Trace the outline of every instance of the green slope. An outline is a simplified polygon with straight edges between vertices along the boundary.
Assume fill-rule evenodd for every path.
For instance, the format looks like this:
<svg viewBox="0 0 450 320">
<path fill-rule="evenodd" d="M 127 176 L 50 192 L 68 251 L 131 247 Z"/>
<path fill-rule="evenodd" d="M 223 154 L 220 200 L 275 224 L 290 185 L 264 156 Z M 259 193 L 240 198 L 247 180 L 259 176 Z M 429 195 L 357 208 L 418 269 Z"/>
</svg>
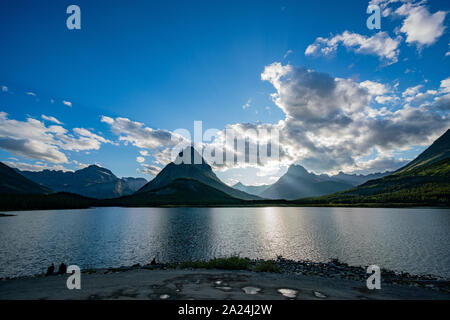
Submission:
<svg viewBox="0 0 450 320">
<path fill-rule="evenodd" d="M 404 167 L 400 169 L 394 173 L 405 173 L 421 166 L 427 166 L 431 164 L 450 157 L 450 129 L 440 137 L 428 148 L 416 158 Z"/>
<path fill-rule="evenodd" d="M 140 192 L 133 195 L 119 198 L 100 201 L 97 205 L 108 206 L 116 205 L 119 206 L 162 206 L 183 205 L 194 206 L 223 205 L 227 205 L 245 203 L 244 200 L 234 198 L 226 193 L 205 184 L 199 181 L 191 179 L 182 178 L 174 180 L 170 183 L 159 188 L 148 191 Z"/>
</svg>

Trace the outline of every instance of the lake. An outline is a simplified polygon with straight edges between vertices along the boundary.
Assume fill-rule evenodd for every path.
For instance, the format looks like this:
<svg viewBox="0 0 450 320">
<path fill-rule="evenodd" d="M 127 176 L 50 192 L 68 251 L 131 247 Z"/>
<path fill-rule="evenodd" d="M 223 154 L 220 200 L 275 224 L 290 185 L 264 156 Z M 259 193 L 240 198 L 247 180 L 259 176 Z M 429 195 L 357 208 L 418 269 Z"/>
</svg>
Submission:
<svg viewBox="0 0 450 320">
<path fill-rule="evenodd" d="M 0 277 L 22 276 L 45 272 L 48 266 L 53 262 L 57 265 L 62 262 L 78 265 L 82 268 L 115 267 L 149 263 L 156 255 L 163 262 L 170 262 L 227 256 L 238 254 L 245 257 L 271 259 L 280 255 L 290 259 L 323 262 L 336 258 L 352 265 L 366 265 L 375 264 L 383 268 L 419 274 L 432 274 L 450 278 L 450 209 L 323 208 L 302 208 L 98 208 L 74 210 L 11 212 L 17 216 L 0 217 Z"/>
</svg>

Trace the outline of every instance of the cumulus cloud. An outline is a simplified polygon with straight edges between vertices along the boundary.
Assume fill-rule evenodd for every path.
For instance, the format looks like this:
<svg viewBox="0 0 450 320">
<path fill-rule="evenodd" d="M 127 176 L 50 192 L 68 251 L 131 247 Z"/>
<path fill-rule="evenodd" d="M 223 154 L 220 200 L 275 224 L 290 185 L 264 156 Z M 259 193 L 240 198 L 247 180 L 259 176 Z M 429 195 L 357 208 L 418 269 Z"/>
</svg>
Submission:
<svg viewBox="0 0 450 320">
<path fill-rule="evenodd" d="M 447 78 L 441 81 L 440 86 L 440 92 L 445 93 L 450 93 L 450 77 Z"/>
<path fill-rule="evenodd" d="M 447 13 L 443 11 L 439 11 L 431 14 L 425 6 L 413 3 L 405 3 L 395 11 L 395 13 L 402 16 L 406 16 L 400 29 L 401 32 L 406 34 L 406 42 L 410 44 L 416 44 L 418 47 L 429 46 L 435 43 L 443 34 L 446 28 L 444 25 L 444 21 Z"/>
<path fill-rule="evenodd" d="M 399 47 L 401 41 L 400 37 L 393 39 L 386 32 L 381 31 L 370 37 L 347 31 L 344 31 L 343 33 L 330 38 L 318 37 L 313 44 L 309 45 L 305 51 L 305 55 L 327 55 L 334 54 L 337 50 L 339 45 L 342 45 L 348 49 L 360 54 L 373 55 L 378 56 L 381 61 L 384 61 L 388 64 L 396 63 L 400 52 Z"/>
<path fill-rule="evenodd" d="M 72 102 L 64 100 L 63 101 L 62 100 L 63 104 L 69 107 L 72 107 Z"/>
<path fill-rule="evenodd" d="M 368 89 L 368 90 L 371 95 L 380 96 L 381 96 L 387 93 L 389 90 L 386 85 L 376 82 L 368 80 L 365 81 L 360 83 L 360 85 Z"/>
<path fill-rule="evenodd" d="M 409 97 L 414 96 L 418 93 L 421 88 L 423 88 L 423 85 L 418 85 L 416 86 L 410 87 L 405 90 L 402 94 L 403 97 Z"/>
<path fill-rule="evenodd" d="M 41 115 L 42 119 L 62 125 L 62 121 L 61 123 L 59 120 L 52 116 Z"/>
<path fill-rule="evenodd" d="M 222 130 L 217 130 L 200 145 L 204 157 L 215 169 L 222 170 L 253 167 L 258 169 L 260 175 L 269 174 L 293 163 L 300 163 L 316 173 L 335 173 L 342 170 L 348 172 L 360 171 L 369 172 L 398 168 L 406 161 L 389 156 L 392 151 L 407 150 L 414 146 L 424 146 L 430 144 L 450 126 L 448 114 L 450 98 L 450 79 L 444 79 L 437 90 L 424 90 L 423 84 L 405 89 L 400 97 L 395 95 L 389 85 L 369 80 L 358 82 L 351 79 L 336 78 L 331 75 L 302 67 L 297 67 L 276 62 L 265 67 L 260 79 L 272 84 L 275 90 L 271 96 L 274 104 L 284 112 L 285 117 L 277 123 L 243 123 L 229 124 Z M 147 155 L 147 150 L 151 152 L 157 165 L 164 165 L 173 160 L 173 149 L 181 142 L 190 143 L 186 138 L 169 131 L 149 128 L 142 123 L 125 118 L 112 118 L 104 116 L 101 120 L 110 126 L 112 131 L 119 136 L 119 140 L 136 146 Z M 260 152 L 255 154 L 254 150 L 258 150 L 258 146 L 267 146 L 268 150 L 278 153 L 278 158 L 262 157 Z M 140 172 L 154 175 L 162 168 L 142 163 Z M 378 104 L 391 99 L 396 99 L 395 109 L 388 109 Z M 377 157 L 363 161 L 374 151 Z M 227 138 L 228 130 L 232 131 L 233 140 Z M 138 163 L 144 157 L 138 157 Z M 221 156 L 216 156 L 217 149 Z"/>
<path fill-rule="evenodd" d="M 155 176 L 163 169 L 157 166 L 146 164 L 141 164 L 141 168 L 138 168 L 138 172 L 139 172 L 143 174 L 148 174 L 154 176 Z"/>
<path fill-rule="evenodd" d="M 128 142 L 139 148 L 153 150 L 158 148 L 161 146 L 174 146 L 185 140 L 182 136 L 171 132 L 167 130 L 155 129 L 146 126 L 142 123 L 130 120 L 131 119 L 118 117 L 114 119 L 106 116 L 102 116 L 101 122 L 109 124 L 113 133 L 119 136 L 120 141 Z"/>
<path fill-rule="evenodd" d="M 119 136 L 119 140 L 127 144 L 129 143 L 145 151 L 150 150 L 158 163 L 162 164 L 166 164 L 171 161 L 172 149 L 177 146 L 188 143 L 187 139 L 179 134 L 167 130 L 155 129 L 145 126 L 143 123 L 130 120 L 131 119 L 118 117 L 114 119 L 106 116 L 102 116 L 101 121 L 109 125 L 113 133 Z"/>
<path fill-rule="evenodd" d="M 387 85 L 369 80 L 367 80 L 360 83 L 361 86 L 367 89 L 373 100 L 380 104 L 392 103 L 400 99 L 394 94 L 392 94 L 392 90 Z"/>
<path fill-rule="evenodd" d="M 396 111 L 382 113 L 370 103 L 372 94 L 385 92 L 385 87 L 367 82 L 362 85 L 349 79 L 334 78 L 330 75 L 303 68 L 298 68 L 288 65 L 284 66 L 279 63 L 274 63 L 265 68 L 261 76 L 263 80 L 269 81 L 277 91 L 272 95 L 274 103 L 286 114 L 286 118 L 279 124 L 281 134 L 280 141 L 286 151 L 295 162 L 300 162 L 310 169 L 320 172 L 336 169 L 357 169 L 358 159 L 369 154 L 374 147 L 383 155 L 389 150 L 406 149 L 414 145 L 428 145 L 450 125 L 448 115 L 437 112 L 435 102 L 431 101 L 427 104 L 416 107 L 405 104 Z M 404 95 L 410 95 L 413 90 Z M 376 118 L 370 115 L 377 114 Z"/>
<path fill-rule="evenodd" d="M 369 160 L 365 161 L 358 161 L 358 164 L 353 172 L 359 174 L 367 174 L 377 172 L 394 171 L 404 166 L 412 160 L 410 159 L 398 159 L 391 156 L 381 156 L 374 159 Z"/>
<path fill-rule="evenodd" d="M 13 154 L 21 156 L 25 158 L 38 159 L 56 163 L 67 163 L 68 160 L 65 154 L 58 150 L 57 146 L 49 145 L 41 141 L 36 141 L 24 139 L 6 138 L 0 136 L 0 148 Z"/>
<path fill-rule="evenodd" d="M 39 171 L 48 170 L 63 171 L 67 172 L 68 171 L 73 171 L 61 165 L 49 165 L 41 162 L 37 162 L 33 164 L 23 162 L 15 161 L 4 161 L 6 162 L 4 163 L 13 168 L 16 168 L 22 171 Z"/>
<path fill-rule="evenodd" d="M 74 151 L 99 149 L 102 143 L 110 143 L 112 142 L 83 128 L 75 128 L 72 133 L 60 125 L 55 125 L 47 126 L 42 122 L 33 118 L 29 117 L 24 121 L 9 119 L 6 113 L 0 111 L 0 148 L 7 151 L 25 158 L 47 161 L 53 163 L 68 163 L 69 161 L 63 150 L 69 150 Z"/>
</svg>

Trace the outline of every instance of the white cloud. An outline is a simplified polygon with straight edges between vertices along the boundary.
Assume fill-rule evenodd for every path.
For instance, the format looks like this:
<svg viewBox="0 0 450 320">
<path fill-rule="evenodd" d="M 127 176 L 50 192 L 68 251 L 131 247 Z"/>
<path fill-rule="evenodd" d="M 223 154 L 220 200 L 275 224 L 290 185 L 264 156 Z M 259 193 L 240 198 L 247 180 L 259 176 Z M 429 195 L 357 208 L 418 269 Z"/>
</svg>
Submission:
<svg viewBox="0 0 450 320">
<path fill-rule="evenodd" d="M 32 92 L 26 92 L 26 95 L 32 96 L 36 96 L 36 93 Z"/>
<path fill-rule="evenodd" d="M 377 172 L 394 171 L 400 168 L 412 160 L 410 159 L 399 159 L 389 156 L 381 155 L 373 159 L 365 161 L 358 161 L 357 166 L 353 167 L 350 171 L 354 173 L 361 174 L 367 174 Z"/>
<path fill-rule="evenodd" d="M 72 102 L 64 100 L 63 99 L 62 103 L 67 106 L 70 107 L 72 107 Z"/>
<path fill-rule="evenodd" d="M 407 97 L 414 96 L 418 93 L 421 88 L 423 88 L 423 85 L 418 85 L 416 86 L 407 88 L 402 94 L 403 97 Z"/>
<path fill-rule="evenodd" d="M 396 63 L 400 52 L 399 47 L 401 41 L 400 37 L 393 39 L 385 32 L 381 31 L 370 37 L 347 31 L 344 31 L 343 33 L 330 38 L 326 38 L 318 37 L 313 44 L 309 45 L 305 51 L 305 55 L 329 55 L 335 53 L 340 44 L 360 54 L 374 55 L 379 57 L 379 59 L 389 64 Z"/>
<path fill-rule="evenodd" d="M 228 161 L 223 164 L 212 164 L 214 168 L 224 171 L 245 168 L 258 168 L 260 176 L 276 172 L 274 168 L 285 167 L 293 163 L 300 163 L 314 172 L 360 171 L 369 172 L 398 168 L 407 160 L 394 158 L 388 154 L 393 151 L 409 149 L 411 146 L 428 145 L 448 128 L 450 124 L 448 113 L 450 102 L 450 96 L 446 96 L 450 87 L 450 79 L 444 79 L 439 90 L 423 90 L 423 84 L 408 88 L 398 98 L 388 84 L 367 80 L 360 83 L 351 79 L 335 78 L 328 74 L 277 62 L 265 67 L 261 80 L 270 82 L 274 87 L 276 92 L 271 95 L 273 101 L 285 114 L 285 118 L 277 123 L 259 123 L 255 124 L 241 123 L 227 125 L 225 129 L 233 129 L 238 139 L 247 141 L 247 149 L 270 139 L 269 131 L 277 129 L 280 134 L 280 143 L 273 147 L 280 152 L 280 161 L 276 163 L 268 161 L 259 163 L 255 166 L 240 162 Z M 188 140 L 170 131 L 149 128 L 142 123 L 125 118 L 114 118 L 103 116 L 102 121 L 110 126 L 113 133 L 119 136 L 119 140 L 138 147 L 142 156 L 136 159 L 142 164 L 139 172 L 155 175 L 160 171 L 160 167 L 143 163 L 144 157 L 148 155 L 147 150 L 152 152 L 157 164 L 164 165 L 171 161 L 172 149 L 182 142 Z M 208 147 L 221 146 L 227 149 L 235 148 L 226 141 L 223 130 L 218 132 L 214 139 L 203 144 Z M 390 110 L 376 103 L 385 103 L 394 100 L 396 104 L 396 110 Z M 370 160 L 363 160 L 375 149 L 378 156 Z M 398 85 L 394 84 L 395 92 Z M 208 155 L 204 155 L 208 162 Z M 236 154 L 239 158 L 243 154 Z"/>
<path fill-rule="evenodd" d="M 138 172 L 142 173 L 143 174 L 148 174 L 154 176 L 156 176 L 162 169 L 162 168 L 152 165 L 145 164 L 141 164 L 141 168 L 138 168 Z"/>
<path fill-rule="evenodd" d="M 62 125 L 62 124 L 59 120 L 52 116 L 41 115 L 42 119 Z"/>
<path fill-rule="evenodd" d="M 112 142 L 83 128 L 77 128 L 73 129 L 73 134 L 66 129 L 59 125 L 52 125 L 47 127 L 43 122 L 29 117 L 24 121 L 9 119 L 6 113 L 0 111 L 0 148 L 19 156 L 30 159 L 42 160 L 54 163 L 68 163 L 69 161 L 63 150 L 69 150 L 74 151 L 99 149 L 102 143 L 110 143 Z"/>
<path fill-rule="evenodd" d="M 390 86 L 383 83 L 367 80 L 360 83 L 351 79 L 335 78 L 328 74 L 277 62 L 265 67 L 261 80 L 270 82 L 277 91 L 271 95 L 274 103 L 285 113 L 285 118 L 277 123 L 240 123 L 227 125 L 224 130 L 218 131 L 214 139 L 204 142 L 203 147 L 218 147 L 234 151 L 234 143 L 225 140 L 225 129 L 231 129 L 239 141 L 246 141 L 247 149 L 242 153 L 236 153 L 237 158 L 247 160 L 236 162 L 231 159 L 222 164 L 211 162 L 208 154 L 202 154 L 210 164 L 221 172 L 245 168 L 258 168 L 258 175 L 268 176 L 278 168 L 287 166 L 293 163 L 300 163 L 314 172 L 334 173 L 340 170 L 348 172 L 362 170 L 366 172 L 377 171 L 384 165 L 387 170 L 401 165 L 404 160 L 391 158 L 390 151 L 408 149 L 412 146 L 429 144 L 446 130 L 450 124 L 448 113 L 450 102 L 450 95 L 436 98 L 438 94 L 445 94 L 450 84 L 450 80 L 444 79 L 439 90 L 422 91 L 423 86 L 419 85 L 406 89 L 400 98 L 393 94 Z M 102 121 L 110 125 L 113 132 L 118 135 L 120 140 L 138 147 L 145 151 L 149 150 L 156 159 L 155 163 L 164 165 L 172 160 L 172 148 L 185 139 L 171 132 L 147 127 L 142 123 L 123 118 L 102 117 Z M 279 131 L 279 144 L 274 143 L 273 148 L 279 151 L 279 161 L 268 160 L 252 164 L 247 162 L 248 150 L 263 142 L 269 141 L 274 130 Z M 142 163 L 140 172 L 154 175 L 162 168 Z M 389 110 L 377 103 L 384 103 L 391 100 L 396 100 L 396 110 Z M 376 150 L 377 156 L 370 160 L 365 160 L 373 151 Z"/>
<path fill-rule="evenodd" d="M 22 171 L 36 171 L 51 170 L 62 171 L 66 172 L 69 171 L 73 171 L 61 165 L 50 165 L 39 162 L 32 164 L 16 161 L 5 161 L 5 165 L 6 164 L 11 167 L 16 168 Z"/>
<path fill-rule="evenodd" d="M 440 86 L 440 92 L 445 93 L 450 93 L 450 77 L 447 78 L 441 81 Z"/>
<path fill-rule="evenodd" d="M 130 120 L 131 119 L 118 117 L 114 119 L 103 115 L 101 121 L 107 124 L 111 127 L 111 131 L 119 137 L 119 140 L 126 144 L 130 143 L 138 148 L 152 151 L 157 163 L 166 164 L 171 161 L 171 149 L 174 147 L 187 142 L 187 140 L 182 136 L 176 133 L 165 130 L 158 129 L 154 129 L 147 127 L 142 123 Z"/>
<path fill-rule="evenodd" d="M 329 172 L 335 170 L 354 170 L 363 165 L 359 159 L 368 155 L 374 147 L 383 156 L 387 151 L 408 148 L 414 145 L 428 145 L 449 127 L 450 121 L 447 113 L 441 114 L 436 108 L 437 104 L 431 99 L 433 92 L 429 92 L 428 100 L 416 108 L 404 103 L 397 111 L 388 111 L 384 108 L 379 109 L 370 105 L 372 94 L 386 93 L 386 86 L 380 86 L 373 82 L 364 82 L 364 86 L 349 79 L 334 78 L 327 74 L 317 72 L 304 68 L 296 68 L 289 65 L 283 66 L 279 62 L 266 67 L 262 75 L 262 79 L 271 82 L 276 89 L 276 93 L 272 95 L 275 104 L 286 114 L 286 118 L 278 124 L 281 134 L 281 144 L 291 162 L 300 162 L 309 169 L 318 172 Z M 406 90 L 405 96 L 410 96 L 417 92 L 419 88 Z"/>
<path fill-rule="evenodd" d="M 377 96 L 386 94 L 389 90 L 388 89 L 385 85 L 381 83 L 368 80 L 365 81 L 360 83 L 360 85 L 368 89 L 368 90 L 371 95 L 375 95 Z"/>
<path fill-rule="evenodd" d="M 393 102 L 394 101 L 399 100 L 399 98 L 395 96 L 391 95 L 392 96 L 379 96 L 375 97 L 375 101 L 379 103 L 380 104 L 385 104 L 389 102 Z"/>
<path fill-rule="evenodd" d="M 6 86 L 2 86 L 1 88 L 2 92 L 8 92 L 8 87 Z"/>
<path fill-rule="evenodd" d="M 80 169 L 81 169 L 85 168 L 89 166 L 89 164 L 82 163 L 75 160 L 71 161 Z"/>
<path fill-rule="evenodd" d="M 399 15 L 406 16 L 400 29 L 401 32 L 407 34 L 406 42 L 410 44 L 416 44 L 418 47 L 429 46 L 433 44 L 441 37 L 445 30 L 444 21 L 447 13 L 443 11 L 439 11 L 433 14 L 430 13 L 426 7 L 418 4 L 410 3 L 405 3 L 395 11 Z"/>
</svg>

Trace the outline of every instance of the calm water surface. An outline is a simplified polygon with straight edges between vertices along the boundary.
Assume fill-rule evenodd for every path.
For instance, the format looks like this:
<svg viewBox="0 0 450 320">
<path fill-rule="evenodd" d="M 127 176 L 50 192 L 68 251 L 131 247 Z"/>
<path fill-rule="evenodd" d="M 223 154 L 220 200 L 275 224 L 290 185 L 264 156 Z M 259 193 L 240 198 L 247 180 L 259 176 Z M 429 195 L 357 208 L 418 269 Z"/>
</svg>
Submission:
<svg viewBox="0 0 450 320">
<path fill-rule="evenodd" d="M 252 258 L 275 258 L 279 255 L 297 260 L 327 261 L 334 257 L 353 265 L 363 265 L 376 264 L 384 268 L 420 274 L 434 274 L 450 278 L 450 210 L 446 209 L 285 208 L 95 208 L 83 210 L 12 212 L 17 216 L 0 218 L 0 277 L 28 275 L 44 272 L 51 263 L 78 264 L 81 268 L 114 267 L 138 263 L 147 264 L 158 254 L 160 261 L 167 262 L 227 256 L 234 254 Z"/>
</svg>

